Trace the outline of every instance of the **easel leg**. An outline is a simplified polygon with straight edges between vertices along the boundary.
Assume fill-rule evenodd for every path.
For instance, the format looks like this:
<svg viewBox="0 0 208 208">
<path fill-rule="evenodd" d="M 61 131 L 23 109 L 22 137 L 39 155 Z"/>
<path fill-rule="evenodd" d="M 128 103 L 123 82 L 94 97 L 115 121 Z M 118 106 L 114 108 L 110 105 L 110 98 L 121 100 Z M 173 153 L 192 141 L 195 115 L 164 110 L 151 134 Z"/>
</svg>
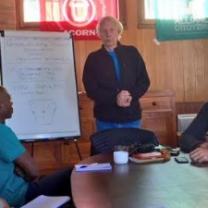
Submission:
<svg viewBox="0 0 208 208">
<path fill-rule="evenodd" d="M 75 145 L 78 155 L 80 160 L 82 160 L 82 158 L 78 144 L 78 140 L 77 139 L 73 139 L 73 141 Z"/>
</svg>

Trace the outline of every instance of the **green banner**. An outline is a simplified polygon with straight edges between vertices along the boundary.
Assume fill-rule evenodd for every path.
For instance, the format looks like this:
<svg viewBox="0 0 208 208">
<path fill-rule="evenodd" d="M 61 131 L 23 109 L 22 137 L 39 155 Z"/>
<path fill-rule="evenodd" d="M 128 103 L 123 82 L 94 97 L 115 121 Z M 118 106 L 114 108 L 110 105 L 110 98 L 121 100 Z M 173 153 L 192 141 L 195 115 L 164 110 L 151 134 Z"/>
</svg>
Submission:
<svg viewBox="0 0 208 208">
<path fill-rule="evenodd" d="M 169 20 L 157 20 L 156 23 L 156 34 L 157 38 L 159 41 L 170 40 L 176 40 L 193 39 L 197 39 L 208 38 L 208 19 L 204 20 L 188 20 L 190 21 L 183 20 L 179 21 Z"/>
<path fill-rule="evenodd" d="M 163 1 L 159 0 L 155 0 L 156 32 L 157 39 L 160 41 L 171 40 L 197 39 L 208 38 L 208 0 L 169 0 Z"/>
</svg>

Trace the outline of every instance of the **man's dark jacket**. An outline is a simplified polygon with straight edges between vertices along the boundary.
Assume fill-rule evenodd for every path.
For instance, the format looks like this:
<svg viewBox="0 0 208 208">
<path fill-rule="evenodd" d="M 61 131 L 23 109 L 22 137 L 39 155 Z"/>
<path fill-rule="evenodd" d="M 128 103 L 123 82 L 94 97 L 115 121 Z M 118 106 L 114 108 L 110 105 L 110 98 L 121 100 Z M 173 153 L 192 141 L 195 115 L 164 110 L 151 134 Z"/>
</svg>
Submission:
<svg viewBox="0 0 208 208">
<path fill-rule="evenodd" d="M 96 51 L 91 53 L 87 58 L 84 68 L 83 77 L 83 81 L 87 94 L 94 102 L 94 117 L 102 121 L 111 122 L 126 122 L 133 121 L 137 120 L 141 118 L 141 111 L 138 99 L 146 92 L 150 84 L 149 78 L 146 69 L 144 62 L 141 56 L 136 48 L 132 46 L 125 46 L 120 44 L 114 50 L 121 64 L 120 81 L 117 80 L 113 61 L 109 54 L 104 47 Z M 116 103 L 116 95 L 122 90 L 128 90 L 131 94 L 133 98 L 130 107 L 119 107 Z"/>
<path fill-rule="evenodd" d="M 182 135 L 180 139 L 180 144 L 182 151 L 187 152 L 189 152 L 193 150 L 203 143 L 206 142 L 205 137 L 208 130 L 208 103 L 205 103 L 202 107 L 199 113 L 198 113 L 196 117 L 187 129 Z"/>
</svg>

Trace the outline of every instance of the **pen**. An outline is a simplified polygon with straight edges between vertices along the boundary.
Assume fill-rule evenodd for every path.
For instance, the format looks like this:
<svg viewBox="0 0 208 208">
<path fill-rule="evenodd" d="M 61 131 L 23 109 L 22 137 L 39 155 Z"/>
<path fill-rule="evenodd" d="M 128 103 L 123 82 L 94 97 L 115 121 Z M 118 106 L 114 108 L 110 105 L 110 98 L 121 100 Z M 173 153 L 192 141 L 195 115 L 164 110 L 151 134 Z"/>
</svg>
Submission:
<svg viewBox="0 0 208 208">
<path fill-rule="evenodd" d="M 99 163 L 91 163 L 93 164 L 89 164 L 81 165 L 80 168 L 85 168 L 91 166 L 97 165 Z"/>
</svg>

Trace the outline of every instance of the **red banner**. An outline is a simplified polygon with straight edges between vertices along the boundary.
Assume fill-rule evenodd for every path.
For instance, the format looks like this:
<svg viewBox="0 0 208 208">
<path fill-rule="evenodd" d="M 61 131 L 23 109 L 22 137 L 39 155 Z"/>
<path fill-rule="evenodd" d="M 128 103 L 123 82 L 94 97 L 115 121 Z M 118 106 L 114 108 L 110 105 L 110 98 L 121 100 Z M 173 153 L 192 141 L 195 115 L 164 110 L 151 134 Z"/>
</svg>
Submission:
<svg viewBox="0 0 208 208">
<path fill-rule="evenodd" d="M 41 20 L 40 25 L 40 29 L 44 31 L 70 31 L 75 40 L 84 40 L 97 39 L 96 30 L 96 26 L 98 21 L 103 17 L 108 15 L 113 16 L 117 18 L 119 17 L 119 9 L 118 0 L 40 0 Z"/>
</svg>

